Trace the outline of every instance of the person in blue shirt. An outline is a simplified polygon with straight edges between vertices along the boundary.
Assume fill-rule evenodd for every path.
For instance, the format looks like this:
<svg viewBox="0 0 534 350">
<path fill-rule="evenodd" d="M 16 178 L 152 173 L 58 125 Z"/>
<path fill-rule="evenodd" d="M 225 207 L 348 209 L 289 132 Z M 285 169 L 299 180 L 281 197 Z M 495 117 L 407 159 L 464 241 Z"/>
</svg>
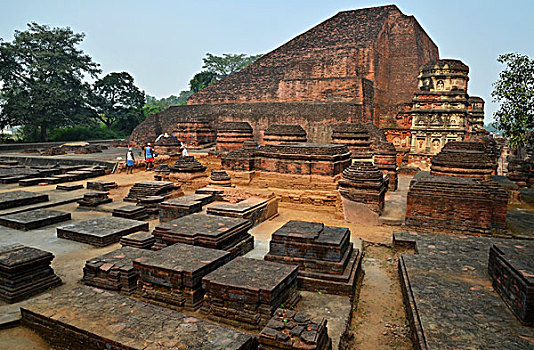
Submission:
<svg viewBox="0 0 534 350">
<path fill-rule="evenodd" d="M 154 166 L 154 151 L 152 148 L 150 143 L 148 143 L 146 148 L 145 149 L 145 154 L 146 168 L 147 172 L 148 170 L 152 170 Z"/>
</svg>

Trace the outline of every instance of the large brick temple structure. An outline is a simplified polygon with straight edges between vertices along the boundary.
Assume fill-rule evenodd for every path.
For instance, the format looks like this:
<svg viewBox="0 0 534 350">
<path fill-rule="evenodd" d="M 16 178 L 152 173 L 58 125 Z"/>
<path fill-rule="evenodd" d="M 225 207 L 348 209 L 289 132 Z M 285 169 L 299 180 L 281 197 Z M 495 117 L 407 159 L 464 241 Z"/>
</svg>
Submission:
<svg viewBox="0 0 534 350">
<path fill-rule="evenodd" d="M 131 144 L 139 144 L 153 140 L 161 133 L 187 130 L 189 126 L 200 121 L 206 134 L 217 131 L 228 122 L 249 123 L 255 143 L 264 144 L 264 132 L 274 125 L 285 124 L 301 125 L 307 135 L 307 142 L 328 143 L 331 139 L 334 125 L 341 123 L 372 123 L 384 131 L 388 140 L 394 144 L 398 152 L 398 161 L 415 162 L 423 168 L 428 168 L 431 156 L 439 152 L 445 143 L 451 140 L 462 141 L 477 133 L 483 123 L 483 100 L 467 95 L 468 67 L 458 60 L 443 60 L 439 58 L 438 48 L 413 16 L 405 15 L 394 5 L 340 12 L 265 55 L 244 69 L 225 78 L 192 95 L 185 106 L 173 106 L 163 112 L 151 116 L 135 129 L 130 139 Z M 202 140 L 192 142 L 188 136 L 188 145 L 197 146 L 203 144 Z"/>
<path fill-rule="evenodd" d="M 221 121 L 248 121 L 253 128 L 256 141 L 262 144 L 263 132 L 272 124 L 300 124 L 306 131 L 310 142 L 330 142 L 331 125 L 341 122 L 372 122 L 381 127 L 385 118 L 393 118 L 412 97 L 417 88 L 417 78 L 421 66 L 439 58 L 438 48 L 413 16 L 405 15 L 394 5 L 341 12 L 328 19 L 265 55 L 241 71 L 237 72 L 191 96 L 186 106 L 173 106 L 161 113 L 151 116 L 132 133 L 131 142 L 140 143 L 156 137 L 161 133 L 184 128 L 176 126 L 197 119 L 210 120 L 214 131 Z"/>
</svg>

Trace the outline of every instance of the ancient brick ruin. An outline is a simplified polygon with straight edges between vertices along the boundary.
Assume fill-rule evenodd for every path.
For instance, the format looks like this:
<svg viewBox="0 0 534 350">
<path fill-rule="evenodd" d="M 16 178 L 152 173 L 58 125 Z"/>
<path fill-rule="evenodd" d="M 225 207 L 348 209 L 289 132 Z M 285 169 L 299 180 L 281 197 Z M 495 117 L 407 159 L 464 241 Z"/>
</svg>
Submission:
<svg viewBox="0 0 534 350">
<path fill-rule="evenodd" d="M 331 125 L 341 122 L 373 122 L 380 127 L 402 110 L 404 104 L 409 103 L 417 87 L 417 77 L 420 67 L 439 58 L 438 49 L 413 16 L 404 15 L 395 5 L 341 12 L 264 56 L 243 70 L 207 87 L 190 98 L 187 106 L 173 106 L 163 112 L 148 118 L 133 132 L 130 141 L 140 143 L 155 139 L 162 132 L 171 133 L 185 121 L 208 120 L 213 128 L 219 130 L 219 125 L 225 121 L 247 121 L 253 128 L 256 141 L 261 141 L 261 133 L 273 124 L 299 124 L 307 131 L 309 141 L 325 143 L 330 141 Z"/>
<path fill-rule="evenodd" d="M 499 242 L 492 245 L 489 252 L 488 272 L 491 277 L 493 286 L 514 313 L 523 324 L 533 326 L 534 324 L 534 244 L 531 242 L 520 243 L 516 242 Z"/>
<path fill-rule="evenodd" d="M 54 272 L 50 265 L 54 258 L 53 254 L 36 248 L 15 244 L 17 245 L 0 246 L 0 300 L 10 303 L 14 303 L 25 299 L 61 284 L 61 279 Z"/>
<path fill-rule="evenodd" d="M 315 292 L 319 291 L 332 294 L 345 295 L 352 299 L 361 270 L 361 255 L 359 251 L 354 249 L 350 239 L 350 230 L 346 228 L 326 226 L 320 223 L 297 221 L 291 220 L 272 234 L 269 253 L 265 256 L 264 260 L 299 266 L 298 281 L 300 289 Z"/>
<path fill-rule="evenodd" d="M 366 161 L 373 162 L 372 140 L 367 127 L 363 124 L 351 123 L 341 123 L 333 126 L 332 143 L 346 145 L 351 152 L 351 158 L 355 161 Z"/>
<path fill-rule="evenodd" d="M 491 158 L 487 155 L 483 143 L 467 141 L 465 142 L 450 142 L 443 148 L 442 152 L 433 158 L 430 172 L 420 172 L 412 179 L 407 200 L 406 225 L 423 230 L 444 230 L 465 233 L 482 233 L 486 234 L 503 232 L 506 228 L 506 216 L 508 200 L 508 194 L 501 186 L 491 179 L 491 173 L 496 168 Z"/>
<path fill-rule="evenodd" d="M 384 207 L 384 200 L 388 185 L 388 178 L 383 175 L 372 163 L 366 162 L 356 162 L 343 171 L 343 176 L 339 183 L 339 191 L 342 197 L 353 202 L 361 203 L 374 212 L 381 214 Z"/>
<path fill-rule="evenodd" d="M 307 142 L 307 134 L 305 130 L 300 125 L 292 124 L 272 124 L 269 128 L 264 131 L 263 140 L 264 145 L 274 145 L 282 143 L 293 142 Z"/>
<path fill-rule="evenodd" d="M 71 218 L 71 213 L 48 209 L 38 209 L 11 214 L 0 216 L 0 225 L 20 230 L 26 231 L 43 227 L 49 225 L 70 220 Z"/>
<path fill-rule="evenodd" d="M 259 346 L 258 350 L 276 350 L 280 349 L 294 350 L 301 349 L 332 350 L 332 343 L 327 331 L 327 321 L 323 319 L 318 322 L 313 322 L 308 315 L 290 310 L 281 308 L 276 310 L 274 315 L 262 330 L 258 337 Z"/>
<path fill-rule="evenodd" d="M 266 325 L 278 307 L 283 304 L 287 308 L 293 307 L 298 301 L 300 297 L 297 290 L 297 277 L 298 267 L 265 261 L 238 257 L 202 278 L 202 283 L 205 293 L 204 301 L 201 310 L 211 319 L 238 326 L 248 329 L 260 329 Z"/>
<path fill-rule="evenodd" d="M 190 310 L 196 310 L 201 306 L 204 298 L 204 291 L 202 287 L 202 278 L 231 260 L 231 254 L 225 251 L 177 243 L 158 252 L 144 259 L 134 260 L 133 265 L 139 275 L 138 294 L 145 300 L 164 306 L 172 306 L 176 308 L 184 308 Z"/>
<path fill-rule="evenodd" d="M 227 152 L 232 150 L 239 149 L 243 146 L 243 142 L 253 140 L 253 131 L 251 125 L 247 122 L 223 122 L 218 125 L 217 132 L 217 143 L 216 147 L 217 151 Z"/>
</svg>

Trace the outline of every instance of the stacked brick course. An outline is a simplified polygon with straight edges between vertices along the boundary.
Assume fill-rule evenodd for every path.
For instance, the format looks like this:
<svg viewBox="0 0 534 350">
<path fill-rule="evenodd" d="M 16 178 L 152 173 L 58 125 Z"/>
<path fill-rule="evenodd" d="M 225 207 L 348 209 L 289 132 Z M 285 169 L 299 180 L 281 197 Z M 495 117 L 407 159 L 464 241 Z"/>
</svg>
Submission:
<svg viewBox="0 0 534 350">
<path fill-rule="evenodd" d="M 371 210 L 379 214 L 383 212 L 385 196 L 388 186 L 388 180 L 372 163 L 366 162 L 356 162 L 352 165 L 343 171 L 343 176 L 339 183 L 339 191 L 341 195 L 351 201 L 365 204 Z"/>
<path fill-rule="evenodd" d="M 347 146 L 351 152 L 351 158 L 355 161 L 367 161 L 371 162 L 373 158 L 372 142 L 371 137 L 367 128 L 364 124 L 348 123 L 341 123 L 333 126 L 332 143 L 339 144 L 343 144 Z"/>
<path fill-rule="evenodd" d="M 299 221 L 290 221 L 272 234 L 269 253 L 265 256 L 265 260 L 299 266 L 298 282 L 301 289 L 316 292 L 316 291 L 353 297 L 359 274 L 361 270 L 361 255 L 358 250 L 354 250 L 350 238 L 350 230 L 346 228 L 325 226 L 325 224 Z"/>
<path fill-rule="evenodd" d="M 249 329 L 260 329 L 267 324 L 269 320 L 280 305 L 289 308 L 295 306 L 300 297 L 297 290 L 297 279 L 298 267 L 258 260 L 239 257 L 230 262 L 204 277 L 202 283 L 206 294 L 201 310 L 205 314 L 212 319 Z"/>
<path fill-rule="evenodd" d="M 432 159 L 431 173 L 420 172 L 414 177 L 411 183 L 407 198 L 406 224 L 411 226 L 430 231 L 440 231 L 444 230 L 464 233 L 479 234 L 504 233 L 506 229 L 506 216 L 508 200 L 508 195 L 504 188 L 491 179 L 491 174 L 495 167 L 492 159 L 485 153 L 483 144 L 475 142 L 450 142 L 444 147 L 443 151 Z"/>
<path fill-rule="evenodd" d="M 291 142 L 307 142 L 307 134 L 305 130 L 300 125 L 290 124 L 272 124 L 266 131 L 265 129 L 263 140 L 265 145 L 270 145 Z"/>
<path fill-rule="evenodd" d="M 244 141 L 253 141 L 253 132 L 252 128 L 248 122 L 223 122 L 219 124 L 217 131 L 217 145 L 216 147 L 217 151 L 225 152 L 234 150 L 242 148 Z"/>
</svg>

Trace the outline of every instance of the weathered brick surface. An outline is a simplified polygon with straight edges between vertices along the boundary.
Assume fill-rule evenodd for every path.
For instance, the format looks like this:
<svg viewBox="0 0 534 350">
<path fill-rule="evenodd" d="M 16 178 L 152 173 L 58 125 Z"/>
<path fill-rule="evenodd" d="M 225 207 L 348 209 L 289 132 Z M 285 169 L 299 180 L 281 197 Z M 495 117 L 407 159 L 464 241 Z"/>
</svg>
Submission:
<svg viewBox="0 0 534 350">
<path fill-rule="evenodd" d="M 489 254 L 488 272 L 492 280 L 493 286 L 521 322 L 527 325 L 534 325 L 534 244 L 528 241 L 520 242 L 498 242 L 492 245 Z"/>
<path fill-rule="evenodd" d="M 59 285 L 62 283 L 60 279 L 54 272 L 50 265 L 54 257 L 52 253 L 35 248 L 16 244 L 15 245 L 3 246 L 0 247 L 0 300 L 10 303 L 21 301 L 41 292 Z"/>
<path fill-rule="evenodd" d="M 0 216 L 0 225 L 26 231 L 61 222 L 71 220 L 71 213 L 47 209 L 37 209 L 18 213 Z"/>
<path fill-rule="evenodd" d="M 248 329 L 260 329 L 265 326 L 276 310 L 281 305 L 290 308 L 296 305 L 300 297 L 297 290 L 297 279 L 298 267 L 242 257 L 238 257 L 225 265 L 205 276 L 202 281 L 203 288 L 206 292 L 201 311 L 207 314 L 210 319 L 214 319 Z"/>
<path fill-rule="evenodd" d="M 224 152 L 231 151 L 242 148 L 243 142 L 247 141 L 251 141 L 254 139 L 253 132 L 251 125 L 247 122 L 228 121 L 219 123 L 217 131 L 217 141 L 216 150 Z"/>
<path fill-rule="evenodd" d="M 383 211 L 385 200 L 385 194 L 387 190 L 389 179 L 371 163 L 367 162 L 356 162 L 343 171 L 343 176 L 339 183 L 339 191 L 342 196 L 352 201 L 365 204 L 371 210 L 379 214 Z"/>
<path fill-rule="evenodd" d="M 312 321 L 308 315 L 290 310 L 281 308 L 276 310 L 274 315 L 262 330 L 258 337 L 259 346 L 259 350 L 275 350 L 280 349 L 295 350 L 299 349 L 328 350 L 332 350 L 332 343 L 327 331 L 327 321 L 323 318 L 318 323 Z"/>
<path fill-rule="evenodd" d="M 263 144 L 277 144 L 291 142 L 307 142 L 307 134 L 305 130 L 300 125 L 294 124 L 272 124 L 268 129 L 264 131 L 263 140 Z"/>
<path fill-rule="evenodd" d="M 195 310 L 201 306 L 204 294 L 202 287 L 202 278 L 209 273 L 231 260 L 231 254 L 224 251 L 177 243 L 141 260 L 135 260 L 132 264 L 139 275 L 138 286 L 138 294 L 148 301 L 165 306 L 183 307 L 190 310 Z"/>
<path fill-rule="evenodd" d="M 470 234 L 479 234 L 504 233 L 506 229 L 506 217 L 508 198 L 507 192 L 499 185 L 492 180 L 478 180 L 473 178 L 442 176 L 434 176 L 426 172 L 419 172 L 411 182 L 407 198 L 406 225 L 416 227 L 421 230 L 432 231 L 447 231 Z"/>
<path fill-rule="evenodd" d="M 23 325 L 35 331 L 55 348 L 74 350 L 99 350 L 103 349 L 124 350 L 160 350 L 181 349 L 218 350 L 255 350 L 257 346 L 254 336 L 174 311 L 94 288 L 84 286 L 63 293 L 52 299 L 39 300 L 26 305 L 21 311 Z"/>
<path fill-rule="evenodd" d="M 172 107 L 159 115 L 149 118 L 132 133 L 132 140 L 155 138 L 162 130 L 170 132 L 176 123 L 171 121 L 178 114 L 182 120 L 209 119 L 213 126 L 222 121 L 247 121 L 254 127 L 256 140 L 261 142 L 261 132 L 274 123 L 299 124 L 307 131 L 309 140 L 313 142 L 329 142 L 332 124 L 343 122 L 372 122 L 381 126 L 381 120 L 396 113 L 403 104 L 409 102 L 417 88 L 417 75 L 421 66 L 438 58 L 438 49 L 413 16 L 403 15 L 395 5 L 341 12 L 264 56 L 243 70 L 207 87 L 190 98 L 187 106 Z"/>
<path fill-rule="evenodd" d="M 346 228 L 325 226 L 321 223 L 317 223 L 292 220 L 273 233 L 271 238 L 269 251 L 264 260 L 299 266 L 298 282 L 301 289 L 311 291 L 319 291 L 332 294 L 345 295 L 353 298 L 358 276 L 361 270 L 361 256 L 358 250 L 354 250 L 350 238 L 350 230 Z"/>
</svg>

